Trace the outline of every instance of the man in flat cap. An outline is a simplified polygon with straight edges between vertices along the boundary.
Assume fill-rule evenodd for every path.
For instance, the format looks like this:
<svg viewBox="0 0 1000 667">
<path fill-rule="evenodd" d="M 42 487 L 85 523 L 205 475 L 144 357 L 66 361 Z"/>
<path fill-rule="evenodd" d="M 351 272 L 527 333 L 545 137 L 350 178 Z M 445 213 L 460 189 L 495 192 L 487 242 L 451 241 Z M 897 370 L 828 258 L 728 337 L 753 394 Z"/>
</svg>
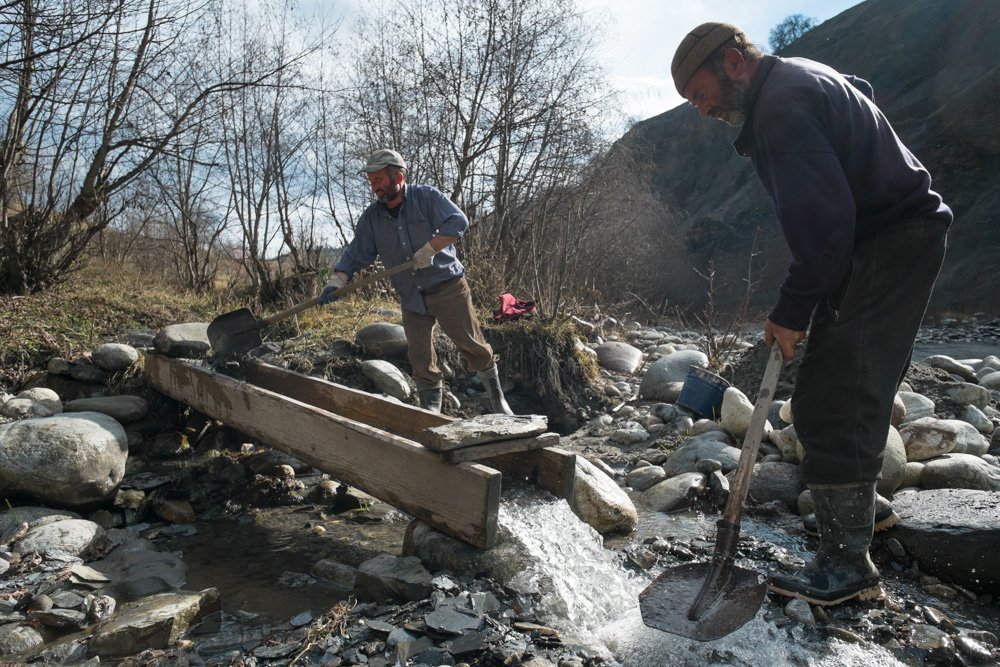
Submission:
<svg viewBox="0 0 1000 667">
<path fill-rule="evenodd" d="M 433 331 L 435 324 L 453 341 L 471 371 L 477 372 L 486 389 L 494 412 L 513 415 L 504 397 L 492 348 L 485 340 L 479 327 L 463 265 L 458 260 L 454 244 L 468 229 L 469 223 L 463 212 L 440 191 L 430 186 L 405 183 L 406 163 L 395 150 L 381 149 L 372 154 L 362 169 L 377 199 L 360 216 L 352 239 L 335 265 L 333 276 L 319 296 L 319 304 L 336 302 L 335 291 L 345 285 L 356 272 L 372 264 L 378 256 L 388 268 L 412 261 L 413 269 L 392 275 L 392 281 L 400 301 L 412 375 L 416 381 L 420 406 L 438 413 L 442 407 L 442 373 L 437 365 L 433 342 Z"/>
<path fill-rule="evenodd" d="M 806 341 L 791 402 L 795 429 L 806 453 L 800 469 L 814 501 L 820 544 L 816 557 L 796 574 L 773 574 L 769 585 L 773 592 L 825 606 L 880 595 L 879 576 L 868 552 L 875 526 L 876 482 L 880 475 L 895 393 L 909 365 L 912 347 L 945 253 L 952 212 L 931 188 L 930 174 L 899 139 L 874 101 L 870 84 L 808 59 L 767 56 L 737 27 L 727 23 L 706 23 L 695 28 L 681 41 L 670 67 L 677 91 L 704 115 L 742 127 L 734 145 L 738 154 L 750 158 L 763 185 L 771 197 L 793 259 L 763 329 L 766 344 L 778 343 L 786 360 L 794 358 L 799 341 Z M 899 518 L 881 508 L 881 528 Z"/>
</svg>

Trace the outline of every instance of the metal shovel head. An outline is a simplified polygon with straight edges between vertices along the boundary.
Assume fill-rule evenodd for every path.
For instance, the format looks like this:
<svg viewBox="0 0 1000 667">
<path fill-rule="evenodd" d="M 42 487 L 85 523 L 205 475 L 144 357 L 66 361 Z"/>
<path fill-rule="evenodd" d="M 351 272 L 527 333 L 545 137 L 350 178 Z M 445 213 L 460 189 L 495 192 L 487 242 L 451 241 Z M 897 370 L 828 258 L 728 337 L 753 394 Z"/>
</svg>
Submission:
<svg viewBox="0 0 1000 667">
<path fill-rule="evenodd" d="M 685 564 L 667 569 L 640 593 L 640 610 L 644 624 L 656 629 L 699 641 L 708 641 L 720 638 L 739 628 L 755 616 L 767 592 L 767 583 L 759 573 L 730 565 L 722 568 L 715 562 Z"/>
<path fill-rule="evenodd" d="M 263 343 L 260 336 L 261 321 L 257 319 L 249 309 L 244 308 L 217 316 L 208 326 L 207 333 L 210 344 L 217 356 L 240 355 L 259 346 Z"/>
</svg>

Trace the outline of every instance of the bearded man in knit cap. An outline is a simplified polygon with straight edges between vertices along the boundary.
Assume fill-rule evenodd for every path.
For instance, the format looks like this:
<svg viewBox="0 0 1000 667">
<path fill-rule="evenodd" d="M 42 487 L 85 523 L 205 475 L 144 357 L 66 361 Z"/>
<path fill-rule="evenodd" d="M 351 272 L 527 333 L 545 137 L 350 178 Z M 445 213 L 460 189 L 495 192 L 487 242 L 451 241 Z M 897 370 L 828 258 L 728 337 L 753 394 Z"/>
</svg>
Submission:
<svg viewBox="0 0 1000 667">
<path fill-rule="evenodd" d="M 930 174 L 900 140 L 875 102 L 870 84 L 809 59 L 768 56 L 750 42 L 740 28 L 727 23 L 706 23 L 693 29 L 679 45 L 670 68 L 677 91 L 703 115 L 742 127 L 734 146 L 739 155 L 750 158 L 763 185 L 771 197 L 793 259 L 763 329 L 766 344 L 778 343 L 786 360 L 794 358 L 798 343 L 806 341 L 791 402 L 795 428 L 806 453 L 800 468 L 814 501 L 820 544 L 816 557 L 796 574 L 772 574 L 771 592 L 825 606 L 880 595 L 879 576 L 868 552 L 876 522 L 876 482 L 880 474 L 895 393 L 909 365 L 912 346 L 943 259 L 952 212 L 931 188 Z M 899 517 L 880 505 L 880 521 L 883 527 Z"/>
</svg>

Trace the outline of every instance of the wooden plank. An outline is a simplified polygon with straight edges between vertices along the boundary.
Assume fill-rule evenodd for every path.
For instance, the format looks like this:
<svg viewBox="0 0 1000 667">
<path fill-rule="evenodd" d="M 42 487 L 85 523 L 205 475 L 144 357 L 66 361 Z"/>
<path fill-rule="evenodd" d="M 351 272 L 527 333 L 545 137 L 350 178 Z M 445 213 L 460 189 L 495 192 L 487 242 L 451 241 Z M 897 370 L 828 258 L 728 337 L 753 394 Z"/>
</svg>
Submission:
<svg viewBox="0 0 1000 667">
<path fill-rule="evenodd" d="M 248 382 L 303 402 L 423 444 L 427 438 L 426 428 L 452 422 L 455 418 L 403 404 L 315 377 L 309 376 L 261 362 L 246 360 L 243 367 Z M 571 499 L 575 473 L 575 455 L 550 447 L 490 458 L 487 463 L 490 467 L 523 479 L 535 479 L 540 487 L 561 498 Z"/>
<path fill-rule="evenodd" d="M 554 496 L 572 501 L 576 467 L 576 455 L 555 447 L 549 447 L 529 451 L 503 454 L 484 460 L 487 464 L 519 479 L 529 481 L 553 494 Z"/>
<path fill-rule="evenodd" d="M 269 445 L 284 451 L 348 484 L 384 501 L 448 534 L 479 547 L 488 548 L 495 544 L 501 480 L 501 474 L 495 470 L 475 463 L 449 464 L 417 443 L 299 401 L 186 362 L 148 353 L 145 358 L 145 375 L 150 386 Z"/>
<path fill-rule="evenodd" d="M 453 418 L 416 407 L 402 404 L 362 391 L 260 362 L 248 360 L 242 365 L 247 381 L 271 391 L 338 414 L 345 417 L 406 438 L 424 444 L 428 436 L 425 429 L 453 422 Z"/>
<path fill-rule="evenodd" d="M 520 415 L 486 414 L 468 419 L 459 419 L 443 425 L 428 428 L 429 439 L 423 444 L 430 449 L 441 452 L 454 449 L 495 442 L 517 439 L 524 439 L 547 432 L 547 417 L 540 415 Z"/>
<path fill-rule="evenodd" d="M 527 451 L 557 445 L 560 437 L 555 433 L 546 433 L 534 437 L 510 439 L 463 447 L 439 452 L 442 460 L 452 463 L 481 460 L 497 456 L 501 454 Z"/>
</svg>

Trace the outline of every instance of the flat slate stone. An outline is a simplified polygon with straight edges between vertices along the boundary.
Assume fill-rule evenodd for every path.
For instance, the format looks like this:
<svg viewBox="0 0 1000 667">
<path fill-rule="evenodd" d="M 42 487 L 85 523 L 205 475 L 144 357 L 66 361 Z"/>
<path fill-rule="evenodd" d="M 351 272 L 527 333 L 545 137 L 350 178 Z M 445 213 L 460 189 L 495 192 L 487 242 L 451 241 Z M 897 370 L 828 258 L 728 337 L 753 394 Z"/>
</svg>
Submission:
<svg viewBox="0 0 1000 667">
<path fill-rule="evenodd" d="M 957 583 L 975 592 L 1000 593 L 1000 558 L 995 557 L 1000 550 L 1000 492 L 964 489 L 935 489 L 897 494 L 893 499 L 893 507 L 902 520 L 887 533 L 902 544 L 910 557 L 918 560 L 921 570 L 947 581 Z"/>
<path fill-rule="evenodd" d="M 423 442 L 426 447 L 434 451 L 446 451 L 458 448 L 498 441 L 523 438 L 547 432 L 547 417 L 540 415 L 516 415 L 488 414 L 469 419 L 456 421 L 426 429 L 428 436 Z"/>
</svg>

